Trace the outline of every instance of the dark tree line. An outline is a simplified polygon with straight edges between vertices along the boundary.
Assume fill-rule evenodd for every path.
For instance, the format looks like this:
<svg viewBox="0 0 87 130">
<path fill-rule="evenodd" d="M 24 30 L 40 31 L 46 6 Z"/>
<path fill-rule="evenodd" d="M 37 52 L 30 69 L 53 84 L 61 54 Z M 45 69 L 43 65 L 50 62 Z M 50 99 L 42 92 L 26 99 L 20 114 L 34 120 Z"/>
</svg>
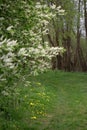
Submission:
<svg viewBox="0 0 87 130">
<path fill-rule="evenodd" d="M 79 1 L 71 0 L 59 0 L 51 1 L 53 0 L 49 0 L 47 1 L 48 5 L 56 4 L 54 5 L 58 6 L 62 6 L 60 7 L 65 10 L 65 15 L 60 17 L 57 15 L 55 20 L 51 21 L 51 25 L 49 30 L 50 30 L 48 35 L 47 35 L 49 42 L 51 46 L 62 46 L 67 50 L 62 54 L 64 55 L 59 55 L 52 59 L 52 69 L 59 69 L 67 71 L 87 71 L 87 1 L 85 0 L 77 0 Z M 83 34 L 84 33 L 86 34 Z"/>
</svg>

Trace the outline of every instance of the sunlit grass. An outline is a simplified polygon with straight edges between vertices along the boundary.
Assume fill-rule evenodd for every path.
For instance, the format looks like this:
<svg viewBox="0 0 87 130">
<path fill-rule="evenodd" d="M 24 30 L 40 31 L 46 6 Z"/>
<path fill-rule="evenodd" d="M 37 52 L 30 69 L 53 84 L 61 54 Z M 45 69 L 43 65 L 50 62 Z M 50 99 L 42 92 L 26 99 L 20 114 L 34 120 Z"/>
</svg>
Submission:
<svg viewBox="0 0 87 130">
<path fill-rule="evenodd" d="M 80 72 L 75 73 L 71 72 L 72 73 L 67 72 L 53 71 L 55 72 L 50 71 L 52 72 L 45 73 L 33 79 L 39 82 L 47 88 L 46 91 L 46 95 L 48 91 L 49 93 L 50 91 L 50 96 L 51 96 L 51 92 L 54 96 L 53 101 L 51 97 L 48 104 L 46 104 L 47 109 L 46 113 L 47 111 L 46 115 L 42 120 L 38 118 L 37 122 L 33 124 L 33 122 L 30 124 L 32 124 L 31 127 L 32 128 L 35 130 L 84 130 L 82 129 L 86 130 L 87 128 L 87 91 L 87 74 L 85 73 L 78 73 Z M 39 125 L 38 123 L 39 121 Z"/>
</svg>

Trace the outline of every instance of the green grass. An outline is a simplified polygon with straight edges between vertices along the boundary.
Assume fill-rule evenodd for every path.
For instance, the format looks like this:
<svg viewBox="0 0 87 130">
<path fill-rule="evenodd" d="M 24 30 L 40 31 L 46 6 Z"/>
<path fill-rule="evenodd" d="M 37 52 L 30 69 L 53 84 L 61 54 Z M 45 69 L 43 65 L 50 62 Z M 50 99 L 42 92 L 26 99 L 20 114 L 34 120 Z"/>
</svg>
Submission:
<svg viewBox="0 0 87 130">
<path fill-rule="evenodd" d="M 37 121 L 41 123 L 41 125 L 37 125 L 36 128 L 38 130 L 87 130 L 87 74 L 85 73 L 72 73 L 55 71 L 53 72 L 49 72 L 41 75 L 35 78 L 36 81 L 41 82 L 41 84 L 47 87 L 47 90 L 45 90 L 55 95 L 55 97 L 52 101 L 51 100 L 49 105 L 48 103 L 48 111 L 47 115 L 42 121 L 38 119 Z M 51 111 L 50 109 L 51 107 Z M 33 124 L 32 126 L 34 126 Z"/>
<path fill-rule="evenodd" d="M 18 121 L 15 123 L 13 123 L 15 128 L 11 127 L 12 130 L 87 130 L 87 73 L 82 73 L 76 72 L 78 73 L 70 72 L 55 71 L 51 71 L 40 75 L 36 77 L 27 77 L 26 79 L 26 83 L 19 83 L 19 87 L 20 89 L 21 97 L 20 97 L 22 101 L 21 106 L 18 106 L 17 111 L 19 114 L 20 115 Z M 32 83 L 27 82 L 29 81 L 30 79 Z"/>
</svg>

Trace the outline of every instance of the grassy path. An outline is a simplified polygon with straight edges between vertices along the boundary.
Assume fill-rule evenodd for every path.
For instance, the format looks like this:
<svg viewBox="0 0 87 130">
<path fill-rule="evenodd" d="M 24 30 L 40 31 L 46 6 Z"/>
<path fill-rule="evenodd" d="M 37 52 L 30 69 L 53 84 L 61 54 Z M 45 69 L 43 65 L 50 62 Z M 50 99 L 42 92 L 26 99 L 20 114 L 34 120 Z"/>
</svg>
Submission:
<svg viewBox="0 0 87 130">
<path fill-rule="evenodd" d="M 51 72 L 43 73 L 36 77 L 26 77 L 26 81 L 24 82 L 19 82 L 18 86 L 18 91 L 20 91 L 20 100 L 21 104 L 17 105 L 16 110 L 16 112 L 12 113 L 13 116 L 15 120 L 11 122 L 11 127 L 10 125 L 8 129 L 5 130 L 87 130 L 87 73 L 75 73 L 71 72 L 53 71 L 49 71 Z"/>
<path fill-rule="evenodd" d="M 48 115 L 43 119 L 41 125 L 38 125 L 41 127 L 36 126 L 38 127 L 34 130 L 87 130 L 87 74 L 81 73 L 74 73 L 54 72 L 50 72 L 41 76 L 40 74 L 40 77 L 37 77 L 37 80 L 49 88 L 47 89 L 49 90 L 51 89 L 55 94 L 54 103 L 49 105 L 52 106 L 51 111 L 48 105 Z M 41 120 L 39 120 L 40 121 L 41 123 Z"/>
</svg>

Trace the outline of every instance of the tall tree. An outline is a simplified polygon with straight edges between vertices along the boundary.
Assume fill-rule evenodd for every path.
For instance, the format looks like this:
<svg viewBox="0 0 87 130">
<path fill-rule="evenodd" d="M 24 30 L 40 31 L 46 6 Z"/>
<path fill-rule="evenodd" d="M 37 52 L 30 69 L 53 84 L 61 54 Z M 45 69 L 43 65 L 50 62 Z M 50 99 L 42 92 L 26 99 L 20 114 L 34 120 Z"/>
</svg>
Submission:
<svg viewBox="0 0 87 130">
<path fill-rule="evenodd" d="M 83 0 L 84 4 L 84 16 L 85 22 L 85 26 L 86 38 L 86 42 L 87 40 L 87 1 L 85 0 Z"/>
</svg>

